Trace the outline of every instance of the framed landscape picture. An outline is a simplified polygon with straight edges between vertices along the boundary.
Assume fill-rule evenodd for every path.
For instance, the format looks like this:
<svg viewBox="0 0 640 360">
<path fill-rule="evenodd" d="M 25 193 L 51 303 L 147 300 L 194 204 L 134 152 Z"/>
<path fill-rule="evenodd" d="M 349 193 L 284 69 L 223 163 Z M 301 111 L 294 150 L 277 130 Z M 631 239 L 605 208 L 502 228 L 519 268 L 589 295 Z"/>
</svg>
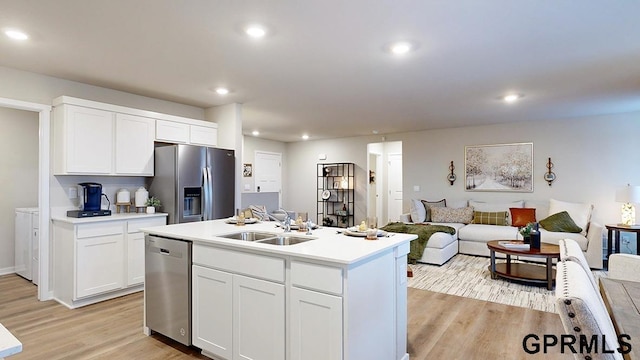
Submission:
<svg viewBox="0 0 640 360">
<path fill-rule="evenodd" d="M 516 143 L 512 144 L 465 146 L 465 191 L 519 192 L 533 192 L 533 143 Z"/>
</svg>

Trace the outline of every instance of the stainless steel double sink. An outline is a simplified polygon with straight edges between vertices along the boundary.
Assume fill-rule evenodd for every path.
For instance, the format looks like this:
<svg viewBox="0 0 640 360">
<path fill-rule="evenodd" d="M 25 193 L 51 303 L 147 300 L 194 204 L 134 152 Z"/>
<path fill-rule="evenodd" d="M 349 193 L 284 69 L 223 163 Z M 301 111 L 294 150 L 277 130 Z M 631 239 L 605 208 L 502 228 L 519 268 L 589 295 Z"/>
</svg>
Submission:
<svg viewBox="0 0 640 360">
<path fill-rule="evenodd" d="M 219 237 L 241 241 L 245 241 L 282 246 L 294 245 L 300 243 L 316 239 L 311 237 L 303 237 L 288 233 L 273 233 L 257 231 L 243 231 L 234 233 L 222 235 L 218 235 Z"/>
</svg>

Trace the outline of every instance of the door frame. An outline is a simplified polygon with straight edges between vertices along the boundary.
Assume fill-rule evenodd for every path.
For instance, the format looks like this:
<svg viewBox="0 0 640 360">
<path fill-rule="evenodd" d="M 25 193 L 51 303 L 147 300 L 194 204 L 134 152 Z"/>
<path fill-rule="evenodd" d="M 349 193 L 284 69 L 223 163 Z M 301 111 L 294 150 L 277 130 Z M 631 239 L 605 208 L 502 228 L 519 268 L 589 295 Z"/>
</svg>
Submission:
<svg viewBox="0 0 640 360">
<path fill-rule="evenodd" d="M 50 186 L 49 182 L 50 176 L 50 143 L 51 121 L 51 106 L 43 104 L 28 102 L 0 97 L 0 106 L 8 108 L 37 112 L 39 119 L 39 168 L 38 191 L 39 227 L 39 272 L 38 299 L 42 301 L 52 299 L 53 295 L 49 281 L 50 255 L 50 243 L 49 239 L 50 231 Z"/>
</svg>

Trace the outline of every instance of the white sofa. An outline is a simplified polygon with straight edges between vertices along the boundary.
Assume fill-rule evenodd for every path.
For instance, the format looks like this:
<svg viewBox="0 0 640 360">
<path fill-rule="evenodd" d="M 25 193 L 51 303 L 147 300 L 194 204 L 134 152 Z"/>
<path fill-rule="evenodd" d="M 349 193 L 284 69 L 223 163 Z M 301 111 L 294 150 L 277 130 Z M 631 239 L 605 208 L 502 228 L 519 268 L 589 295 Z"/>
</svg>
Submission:
<svg viewBox="0 0 640 360">
<path fill-rule="evenodd" d="M 422 257 L 419 262 L 442 265 L 457 253 L 485 256 L 490 256 L 486 243 L 492 240 L 500 240 L 523 239 L 518 232 L 518 228 L 510 225 L 504 226 L 467 223 L 446 223 L 430 221 L 427 223 L 450 226 L 456 230 L 456 234 L 435 233 L 428 241 Z M 603 227 L 596 223 L 590 222 L 590 213 L 586 219 L 578 213 L 574 216 L 581 219 L 575 223 L 586 221 L 586 225 L 580 226 L 586 230 L 581 233 L 553 232 L 541 228 L 541 241 L 545 243 L 558 244 L 560 240 L 568 238 L 576 241 L 584 253 L 590 267 L 596 269 L 603 268 L 602 249 L 602 235 Z M 558 209 L 565 205 L 570 207 L 571 203 L 551 199 L 548 203 L 520 201 L 498 203 L 482 202 L 472 200 L 452 201 L 447 201 L 447 207 L 458 208 L 471 206 L 477 211 L 509 211 L 509 207 L 536 208 L 536 221 L 544 219 L 550 214 L 550 210 L 556 213 Z M 413 223 L 410 212 L 401 216 L 401 221 L 407 223 Z"/>
</svg>

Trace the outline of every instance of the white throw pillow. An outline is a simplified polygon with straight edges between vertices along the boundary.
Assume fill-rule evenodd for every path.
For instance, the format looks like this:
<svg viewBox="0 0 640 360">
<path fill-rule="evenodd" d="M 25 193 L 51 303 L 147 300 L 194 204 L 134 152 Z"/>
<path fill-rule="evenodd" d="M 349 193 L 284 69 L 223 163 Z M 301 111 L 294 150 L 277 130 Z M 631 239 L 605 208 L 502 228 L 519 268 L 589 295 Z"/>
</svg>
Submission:
<svg viewBox="0 0 640 360">
<path fill-rule="evenodd" d="M 509 216 L 510 212 L 509 208 L 524 208 L 524 200 L 509 202 L 502 203 L 484 202 L 472 200 L 469 200 L 469 206 L 474 208 L 474 211 L 487 212 L 498 212 L 507 211 L 507 225 L 511 225 L 511 216 Z"/>
<path fill-rule="evenodd" d="M 575 224 L 583 229 L 581 233 L 582 235 L 586 235 L 588 226 L 593 209 L 593 205 L 590 204 L 566 202 L 553 199 L 550 199 L 549 216 L 563 211 L 567 211 L 571 218 L 575 223 Z"/>
<path fill-rule="evenodd" d="M 425 207 L 422 202 L 418 199 L 411 199 L 411 205 L 410 209 L 411 221 L 414 223 L 421 223 L 425 221 L 426 219 L 426 211 Z"/>
</svg>

